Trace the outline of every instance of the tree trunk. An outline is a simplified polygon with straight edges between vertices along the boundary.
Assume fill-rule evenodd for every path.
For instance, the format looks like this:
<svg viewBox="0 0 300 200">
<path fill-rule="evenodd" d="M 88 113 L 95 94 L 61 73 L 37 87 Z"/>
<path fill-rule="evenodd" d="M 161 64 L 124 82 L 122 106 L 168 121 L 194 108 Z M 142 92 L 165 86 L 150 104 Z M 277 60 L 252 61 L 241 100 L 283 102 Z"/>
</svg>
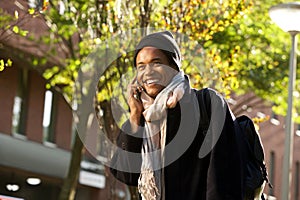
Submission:
<svg viewBox="0 0 300 200">
<path fill-rule="evenodd" d="M 79 176 L 80 166 L 82 155 L 84 151 L 83 144 L 80 137 L 79 136 L 77 132 L 75 135 L 75 141 L 72 150 L 71 155 L 71 159 L 67 177 L 64 180 L 63 186 L 62 188 L 58 199 L 61 200 L 71 200 L 75 199 L 76 190 L 78 177 Z"/>
</svg>

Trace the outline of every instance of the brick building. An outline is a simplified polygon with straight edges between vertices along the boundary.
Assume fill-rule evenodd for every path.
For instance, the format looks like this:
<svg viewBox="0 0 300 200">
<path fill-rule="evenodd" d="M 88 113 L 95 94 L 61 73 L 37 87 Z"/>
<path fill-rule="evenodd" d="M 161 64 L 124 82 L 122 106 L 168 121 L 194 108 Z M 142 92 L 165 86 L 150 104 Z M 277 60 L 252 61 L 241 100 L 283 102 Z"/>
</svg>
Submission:
<svg viewBox="0 0 300 200">
<path fill-rule="evenodd" d="M 72 111 L 62 96 L 57 92 L 45 89 L 45 81 L 37 71 L 28 70 L 17 67 L 15 62 L 12 67 L 7 69 L 0 74 L 0 102 L 1 106 L 0 127 L 0 195 L 11 196 L 33 200 L 43 199 L 56 200 L 62 185 L 63 178 L 66 176 L 70 160 L 70 152 L 74 136 Z M 105 174 L 106 172 L 104 167 L 101 163 L 85 159 L 82 162 L 82 177 L 86 180 L 78 185 L 76 199 L 107 199 L 110 195 L 109 182 Z M 42 182 L 31 183 L 29 178 L 37 178 Z M 124 197 L 126 190 L 122 191 L 119 189 L 119 197 Z M 88 180 L 90 175 L 99 182 Z M 123 198 L 114 198 L 117 199 L 125 199 Z M 44 114 L 48 112 L 48 116 Z"/>
</svg>

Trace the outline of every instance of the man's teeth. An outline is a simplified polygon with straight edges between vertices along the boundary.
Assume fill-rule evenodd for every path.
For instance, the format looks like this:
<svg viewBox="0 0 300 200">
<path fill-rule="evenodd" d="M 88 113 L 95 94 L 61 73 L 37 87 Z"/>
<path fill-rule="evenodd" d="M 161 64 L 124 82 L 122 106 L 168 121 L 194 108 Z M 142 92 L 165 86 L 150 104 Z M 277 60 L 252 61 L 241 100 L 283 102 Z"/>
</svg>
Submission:
<svg viewBox="0 0 300 200">
<path fill-rule="evenodd" d="M 159 80 L 157 79 L 148 79 L 150 80 L 146 80 L 145 83 L 147 84 L 151 84 L 158 83 Z"/>
</svg>

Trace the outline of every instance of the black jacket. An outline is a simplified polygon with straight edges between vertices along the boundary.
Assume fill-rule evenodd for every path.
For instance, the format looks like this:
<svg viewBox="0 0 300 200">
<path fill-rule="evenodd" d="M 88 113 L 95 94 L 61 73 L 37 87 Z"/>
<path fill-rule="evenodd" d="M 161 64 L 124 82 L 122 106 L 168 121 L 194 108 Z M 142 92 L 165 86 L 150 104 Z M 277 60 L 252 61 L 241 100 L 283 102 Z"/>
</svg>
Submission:
<svg viewBox="0 0 300 200">
<path fill-rule="evenodd" d="M 243 189 L 242 182 L 242 167 L 239 150 L 235 133 L 233 120 L 230 109 L 224 99 L 212 89 L 196 90 L 192 89 L 189 94 L 185 94 L 184 98 L 177 104 L 175 108 L 168 110 L 167 123 L 167 137 L 166 142 L 171 148 L 166 147 L 165 158 L 168 165 L 164 168 L 165 184 L 165 194 L 166 200 L 242 200 L 242 193 Z M 131 136 L 129 125 L 127 121 L 123 127 L 123 131 L 120 132 L 117 143 L 120 148 L 113 157 L 111 171 L 114 176 L 121 181 L 129 185 L 137 186 L 140 168 L 142 160 L 140 155 L 142 144 L 142 138 L 135 136 L 140 136 L 144 133 L 142 128 Z M 206 138 L 208 126 L 210 122 L 214 127 L 220 125 L 218 121 L 214 121 L 211 117 L 213 111 L 215 116 L 224 114 L 224 125 L 222 125 L 220 136 L 208 139 Z M 199 151 L 203 143 L 210 143 L 213 139 L 217 139 L 216 143 L 208 154 L 201 158 L 199 156 Z M 200 111 L 196 109 L 194 104 L 191 98 L 196 98 L 200 108 Z M 132 157 L 130 152 L 134 152 Z M 206 101 L 203 105 L 203 99 Z M 205 95 L 202 99 L 201 95 Z M 196 111 L 199 115 L 198 117 Z"/>
</svg>

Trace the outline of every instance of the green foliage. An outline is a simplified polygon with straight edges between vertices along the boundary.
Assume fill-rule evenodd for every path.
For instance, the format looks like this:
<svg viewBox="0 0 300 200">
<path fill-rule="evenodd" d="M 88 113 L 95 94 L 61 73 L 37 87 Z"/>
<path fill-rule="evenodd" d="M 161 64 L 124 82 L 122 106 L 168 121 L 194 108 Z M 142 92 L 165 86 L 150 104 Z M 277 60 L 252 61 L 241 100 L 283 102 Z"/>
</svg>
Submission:
<svg viewBox="0 0 300 200">
<path fill-rule="evenodd" d="M 188 36 L 190 40 L 198 43 L 205 50 L 197 56 L 205 55 L 205 59 L 203 63 L 204 67 L 202 67 L 201 72 L 197 72 L 191 76 L 196 79 L 194 86 L 198 88 L 210 86 L 229 96 L 232 89 L 238 88 L 239 84 L 237 77 L 236 69 L 233 64 L 237 62 L 236 58 L 237 54 L 236 50 L 239 46 L 231 46 L 222 42 L 227 39 L 223 35 L 231 25 L 237 24 L 244 14 L 248 11 L 252 4 L 252 1 L 224 1 L 220 2 L 214 1 L 196 1 L 171 1 L 170 4 L 165 7 L 162 14 L 159 13 L 154 16 L 155 21 L 159 21 L 161 26 L 164 26 L 173 31 L 183 33 Z M 194 54 L 193 57 L 186 56 L 187 59 L 195 59 Z M 188 72 L 192 70 L 188 69 L 185 71 Z M 196 66 L 187 66 L 193 68 Z"/>
<path fill-rule="evenodd" d="M 273 109 L 276 114 L 285 115 L 287 108 L 288 83 L 289 57 L 291 47 L 289 34 L 285 33 L 271 21 L 268 15 L 268 11 L 271 6 L 280 3 L 277 1 L 272 1 L 267 3 L 263 2 L 256 2 L 248 14 L 244 16 L 239 26 L 233 27 L 234 32 L 239 33 L 239 37 L 230 40 L 230 44 L 240 43 L 240 50 L 238 58 L 238 63 L 242 63 L 243 67 L 238 72 L 238 77 L 240 81 L 240 88 L 238 88 L 238 92 L 243 93 L 250 91 L 254 91 L 259 96 L 273 104 Z M 295 98 L 295 111 L 299 110 L 299 98 Z M 295 118 L 296 122 L 300 122 L 300 118 L 295 113 Z M 296 88 L 295 94 L 299 93 L 299 88 Z M 253 15 L 256 13 L 261 13 L 261 15 Z"/>
<path fill-rule="evenodd" d="M 190 1 L 186 0 L 182 1 L 173 0 L 169 1 L 131 1 L 127 0 L 101 1 L 92 0 L 84 1 L 65 1 L 53 0 L 44 2 L 42 10 L 29 9 L 28 14 L 33 18 L 42 14 L 49 27 L 50 33 L 38 38 L 29 36 L 33 40 L 51 47 L 47 59 L 54 57 L 58 60 L 52 69 L 47 69 L 43 75 L 49 80 L 49 87 L 58 86 L 71 99 L 78 72 L 86 58 L 109 39 L 123 32 L 139 28 L 150 27 L 155 30 L 167 29 L 185 36 L 190 40 L 180 41 L 183 56 L 184 54 L 183 69 L 191 77 L 193 86 L 197 88 L 206 87 L 212 87 L 229 97 L 232 91 L 241 94 L 253 90 L 257 95 L 274 103 L 274 111 L 279 114 L 285 114 L 286 107 L 288 76 L 288 68 L 290 45 L 289 36 L 276 26 L 269 17 L 268 10 L 271 6 L 283 1 L 273 0 L 266 2 L 249 0 L 245 1 L 211 1 L 196 0 Z M 8 21 L 16 21 L 19 17 L 17 11 L 14 16 L 4 15 L 0 20 L 1 25 L 6 29 L 11 29 L 14 33 L 24 36 L 28 35 L 27 31 L 21 30 L 17 23 L 8 23 Z M 117 80 L 121 73 L 126 73 L 126 71 L 118 71 L 114 73 L 107 72 L 101 84 L 114 85 L 108 81 Z M 118 63 L 106 63 L 114 72 L 116 67 L 120 65 L 122 59 L 130 59 L 125 56 L 119 59 Z M 102 91 L 100 101 L 109 100 L 112 91 Z M 45 59 L 36 59 L 32 62 L 37 66 L 45 63 Z M 128 46 L 118 47 L 120 54 L 127 52 Z M 60 56 L 56 46 L 61 46 L 66 56 Z M 132 70 L 132 65 L 126 62 L 127 68 L 121 67 L 121 69 Z M 298 110 L 299 103 L 297 98 L 294 110 Z M 196 53 L 192 51 L 194 47 L 198 49 Z M 115 88 L 109 86 L 99 88 Z M 116 75 L 116 79 L 110 77 Z"/>
<path fill-rule="evenodd" d="M 221 3 L 211 2 L 189 1 L 179 1 L 163 2 L 150 4 L 145 2 L 137 6 L 139 2 L 131 1 L 112 1 L 108 2 L 86 1 L 66 2 L 63 14 L 59 9 L 59 1 L 50 1 L 50 8 L 44 13 L 51 30 L 55 36 L 56 40 L 43 39 L 44 42 L 50 43 L 54 41 L 58 43 L 64 43 L 68 49 L 70 57 L 64 61 L 65 66 L 59 66 L 59 72 L 52 73 L 53 76 L 49 76 L 49 69 L 45 73 L 45 77 L 49 79 L 49 84 L 53 86 L 57 85 L 74 86 L 76 73 L 71 73 L 79 70 L 80 63 L 75 64 L 74 60 L 80 61 L 92 53 L 95 48 L 100 45 L 115 33 L 132 29 L 148 24 L 156 29 L 165 28 L 188 36 L 189 41 L 181 42 L 182 52 L 186 59 L 183 64 L 183 70 L 192 77 L 193 86 L 198 88 L 206 86 L 212 86 L 223 92 L 224 94 L 229 95 L 232 88 L 237 88 L 239 85 L 237 78 L 236 68 L 232 64 L 236 55 L 235 50 L 239 48 L 237 44 L 229 54 L 229 60 L 227 51 L 232 46 L 219 45 L 222 33 L 226 32 L 226 28 L 237 22 L 241 18 L 242 14 L 251 4 L 235 1 Z M 103 92 L 102 100 L 110 98 L 111 92 Z M 193 46 L 197 46 L 199 54 L 192 54 Z M 204 65 L 199 72 L 197 65 Z M 126 51 L 126 47 L 122 47 L 119 52 Z M 79 40 L 78 46 L 74 42 L 74 40 Z M 64 92 L 73 90 L 64 88 Z M 111 80 L 107 76 L 105 80 Z M 111 68 L 116 67 L 111 64 Z M 68 96 L 73 95 L 70 92 Z M 56 71 L 57 67 L 52 70 Z M 129 70 L 131 66 L 127 66 Z"/>
<path fill-rule="evenodd" d="M 28 32 L 28 30 L 23 30 L 19 25 L 19 14 L 16 10 L 14 13 L 14 16 L 12 16 L 8 14 L 2 9 L 0 7 L 0 13 L 1 17 L 0 22 L 0 27 L 2 31 L 5 31 L 10 30 L 16 34 L 21 36 L 23 37 L 27 36 Z"/>
<path fill-rule="evenodd" d="M 138 2 L 122 1 L 114 1 L 104 2 L 89 0 L 91 1 L 65 1 L 64 5 L 65 9 L 62 9 L 61 1 L 49 1 L 49 8 L 43 14 L 49 26 L 51 33 L 54 37 L 50 39 L 46 36 L 42 37 L 40 41 L 50 46 L 55 46 L 54 43 L 65 47 L 68 57 L 61 62 L 62 65 L 53 66 L 53 69 L 47 69 L 44 73 L 44 77 L 48 80 L 48 87 L 52 87 L 59 86 L 71 102 L 75 87 L 78 87 L 76 82 L 79 69 L 83 68 L 83 63 L 86 63 L 90 56 L 102 46 L 116 34 L 137 27 L 139 22 L 135 17 L 140 13 L 140 8 L 136 6 Z M 112 47 L 114 47 L 115 55 L 120 54 L 126 54 L 128 47 L 124 42 L 115 41 L 117 44 L 108 44 Z M 101 100 L 106 100 L 110 99 L 111 91 L 103 91 Z M 106 74 L 105 84 L 113 84 L 106 81 L 113 80 Z M 111 70 L 126 68 L 112 65 Z M 105 63 L 107 67 L 113 60 L 109 62 L 98 62 Z M 55 51 L 53 55 L 60 56 Z M 118 71 L 119 75 L 125 71 Z M 110 88 L 108 85 L 104 88 Z M 130 69 L 130 66 L 125 67 Z M 132 19 L 131 21 L 126 19 Z"/>
<path fill-rule="evenodd" d="M 10 28 L 10 22 L 14 20 L 14 17 L 10 15 L 7 14 L 7 12 L 6 14 L 2 8 L 0 8 L 0 12 L 1 16 L 0 20 L 0 24 L 2 28 L 3 29 L 8 30 L 6 29 Z"/>
<path fill-rule="evenodd" d="M 264 99 L 274 104 L 274 110 L 276 114 L 284 115 L 287 109 L 288 64 L 289 60 L 290 42 L 288 34 L 279 29 L 269 18 L 268 11 L 271 6 L 283 2 L 274 0 L 266 2 L 248 0 L 250 1 L 222 1 L 222 3 L 215 1 L 171 1 L 169 5 L 163 10 L 163 14 L 157 12 L 153 19 L 169 29 L 187 34 L 192 40 L 196 40 L 203 46 L 205 53 L 205 66 L 199 74 L 192 74 L 196 87 L 208 86 L 213 87 L 224 94 L 225 96 L 229 97 L 232 91 L 240 94 L 252 91 Z M 299 109 L 299 98 L 295 99 L 295 111 Z M 296 113 L 295 118 L 299 123 L 300 119 Z M 299 93 L 298 87 L 295 95 Z"/>
<path fill-rule="evenodd" d="M 63 44 L 67 50 L 67 58 L 54 68 L 50 74 L 51 69 L 46 70 L 44 75 L 49 81 L 49 86 L 59 85 L 71 100 L 72 93 L 78 71 L 85 59 L 99 46 L 103 45 L 109 38 L 131 29 L 151 27 L 156 30 L 167 29 L 185 36 L 189 39 L 184 42 L 180 41 L 182 52 L 185 59 L 183 63 L 183 70 L 191 77 L 193 86 L 197 88 L 210 86 L 216 89 L 229 98 L 232 91 L 241 94 L 249 91 L 253 91 L 262 98 L 269 100 L 275 103 L 274 110 L 280 114 L 285 114 L 286 101 L 281 100 L 288 98 L 286 93 L 288 70 L 287 66 L 289 49 L 288 35 L 273 24 L 268 15 L 268 9 L 279 1 L 255 2 L 251 0 L 243 1 L 203 1 L 199 0 L 187 1 L 162 1 L 158 2 L 138 1 L 96 1 L 92 0 L 86 1 L 64 1 L 64 11 L 59 0 L 49 1 L 49 6 L 43 13 L 51 32 L 52 38 L 42 37 L 41 41 L 49 45 L 58 44 Z M 114 83 L 122 74 L 133 68 L 128 62 L 123 64 L 128 66 L 120 68 L 121 59 L 130 59 L 125 56 L 112 63 L 105 63 L 111 66 L 101 80 L 102 88 L 107 88 L 97 95 L 99 101 L 110 100 Z M 128 47 L 117 47 L 121 52 L 127 52 Z M 53 56 L 59 56 L 53 49 Z M 118 71 L 114 68 L 125 69 Z M 191 50 L 198 49 L 196 53 Z"/>
</svg>

